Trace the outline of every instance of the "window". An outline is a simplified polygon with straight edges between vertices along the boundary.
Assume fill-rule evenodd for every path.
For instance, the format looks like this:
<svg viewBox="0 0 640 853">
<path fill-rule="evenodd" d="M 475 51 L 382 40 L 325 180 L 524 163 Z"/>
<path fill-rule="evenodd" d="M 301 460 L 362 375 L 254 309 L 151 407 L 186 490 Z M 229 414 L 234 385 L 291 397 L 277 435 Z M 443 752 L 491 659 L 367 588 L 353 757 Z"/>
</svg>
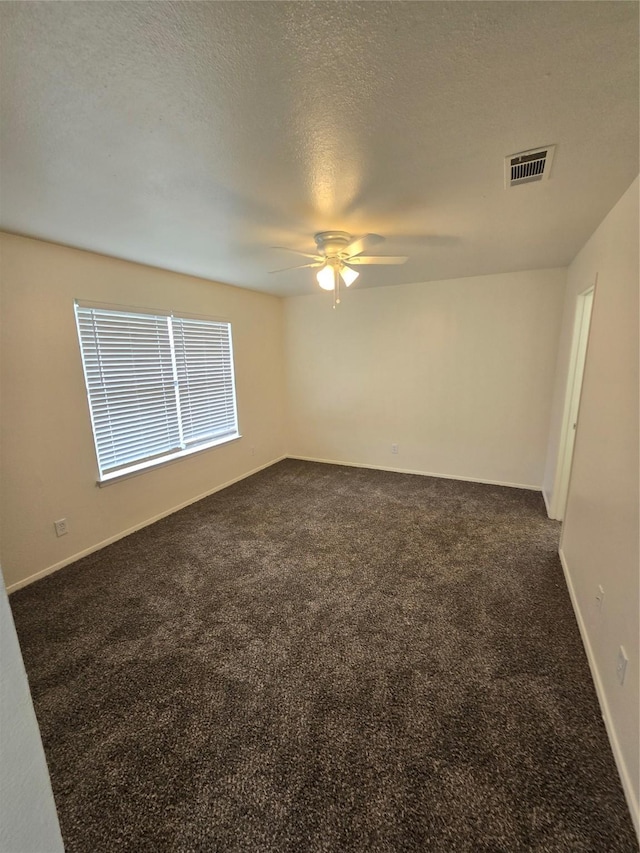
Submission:
<svg viewBox="0 0 640 853">
<path fill-rule="evenodd" d="M 76 302 L 75 310 L 101 482 L 239 437 L 235 395 L 231 329 L 228 322 L 185 316 L 147 312 L 143 309 L 115 310 Z"/>
</svg>

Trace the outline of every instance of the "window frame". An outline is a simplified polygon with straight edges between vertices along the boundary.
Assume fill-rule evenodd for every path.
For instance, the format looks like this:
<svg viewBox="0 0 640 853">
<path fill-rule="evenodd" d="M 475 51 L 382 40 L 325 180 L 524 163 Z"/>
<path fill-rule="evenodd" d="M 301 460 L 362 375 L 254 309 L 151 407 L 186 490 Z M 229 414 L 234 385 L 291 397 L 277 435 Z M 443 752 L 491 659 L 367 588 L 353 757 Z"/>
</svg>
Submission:
<svg viewBox="0 0 640 853">
<path fill-rule="evenodd" d="M 228 318 L 170 310 L 105 303 L 74 299 L 74 314 L 79 352 L 82 366 L 85 395 L 89 414 L 94 450 L 98 473 L 97 486 L 104 486 L 119 480 L 135 476 L 147 470 L 160 467 L 188 456 L 232 442 L 242 438 L 239 425 L 232 324 Z M 119 313 L 125 315 L 145 314 L 157 318 L 200 321 L 215 324 L 225 324 L 228 328 L 229 361 L 230 371 L 230 389 L 232 397 L 235 431 L 185 447 L 144 458 L 139 461 L 131 461 L 104 471 L 101 463 L 93 408 L 78 309 L 92 309 Z M 174 355 L 173 327 L 168 323 L 170 330 L 171 348 Z M 174 359 L 174 382 L 178 382 Z"/>
</svg>

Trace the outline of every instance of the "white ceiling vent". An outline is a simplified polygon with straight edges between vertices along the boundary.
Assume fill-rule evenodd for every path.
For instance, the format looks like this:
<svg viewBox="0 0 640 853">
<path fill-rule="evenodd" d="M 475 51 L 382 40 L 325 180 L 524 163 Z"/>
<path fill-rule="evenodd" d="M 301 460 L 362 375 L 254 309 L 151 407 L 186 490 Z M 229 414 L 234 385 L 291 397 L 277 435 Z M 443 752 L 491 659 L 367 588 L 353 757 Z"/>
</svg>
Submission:
<svg viewBox="0 0 640 853">
<path fill-rule="evenodd" d="M 553 158 L 555 145 L 525 151 L 505 157 L 505 188 L 513 187 L 518 185 L 542 180 L 548 178 Z"/>
</svg>

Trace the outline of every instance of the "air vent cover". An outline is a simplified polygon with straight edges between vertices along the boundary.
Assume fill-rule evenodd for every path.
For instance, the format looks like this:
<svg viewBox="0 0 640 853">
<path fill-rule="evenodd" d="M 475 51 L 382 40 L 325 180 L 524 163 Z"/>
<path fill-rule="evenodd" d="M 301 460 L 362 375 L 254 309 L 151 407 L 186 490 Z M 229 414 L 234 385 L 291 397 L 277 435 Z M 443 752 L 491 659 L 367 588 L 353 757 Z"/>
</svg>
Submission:
<svg viewBox="0 0 640 853">
<path fill-rule="evenodd" d="M 546 146 L 541 148 L 525 151 L 505 157 L 505 187 L 513 187 L 521 184 L 539 181 L 548 178 L 555 149 L 555 146 Z"/>
</svg>

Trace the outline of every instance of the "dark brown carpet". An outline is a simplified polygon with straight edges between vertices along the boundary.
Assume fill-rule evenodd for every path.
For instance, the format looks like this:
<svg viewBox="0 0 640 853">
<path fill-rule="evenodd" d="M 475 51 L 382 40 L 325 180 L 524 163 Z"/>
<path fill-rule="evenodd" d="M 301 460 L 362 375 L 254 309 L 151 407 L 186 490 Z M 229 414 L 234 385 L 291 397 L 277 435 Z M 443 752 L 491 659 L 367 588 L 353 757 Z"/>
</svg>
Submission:
<svg viewBox="0 0 640 853">
<path fill-rule="evenodd" d="M 547 520 L 540 494 L 513 489 L 288 460 L 169 517 L 13 595 L 11 599 L 49 764 L 67 851 L 209 851 L 253 853 L 520 851 L 633 851 L 637 848 L 557 556 L 558 525 Z"/>
</svg>

